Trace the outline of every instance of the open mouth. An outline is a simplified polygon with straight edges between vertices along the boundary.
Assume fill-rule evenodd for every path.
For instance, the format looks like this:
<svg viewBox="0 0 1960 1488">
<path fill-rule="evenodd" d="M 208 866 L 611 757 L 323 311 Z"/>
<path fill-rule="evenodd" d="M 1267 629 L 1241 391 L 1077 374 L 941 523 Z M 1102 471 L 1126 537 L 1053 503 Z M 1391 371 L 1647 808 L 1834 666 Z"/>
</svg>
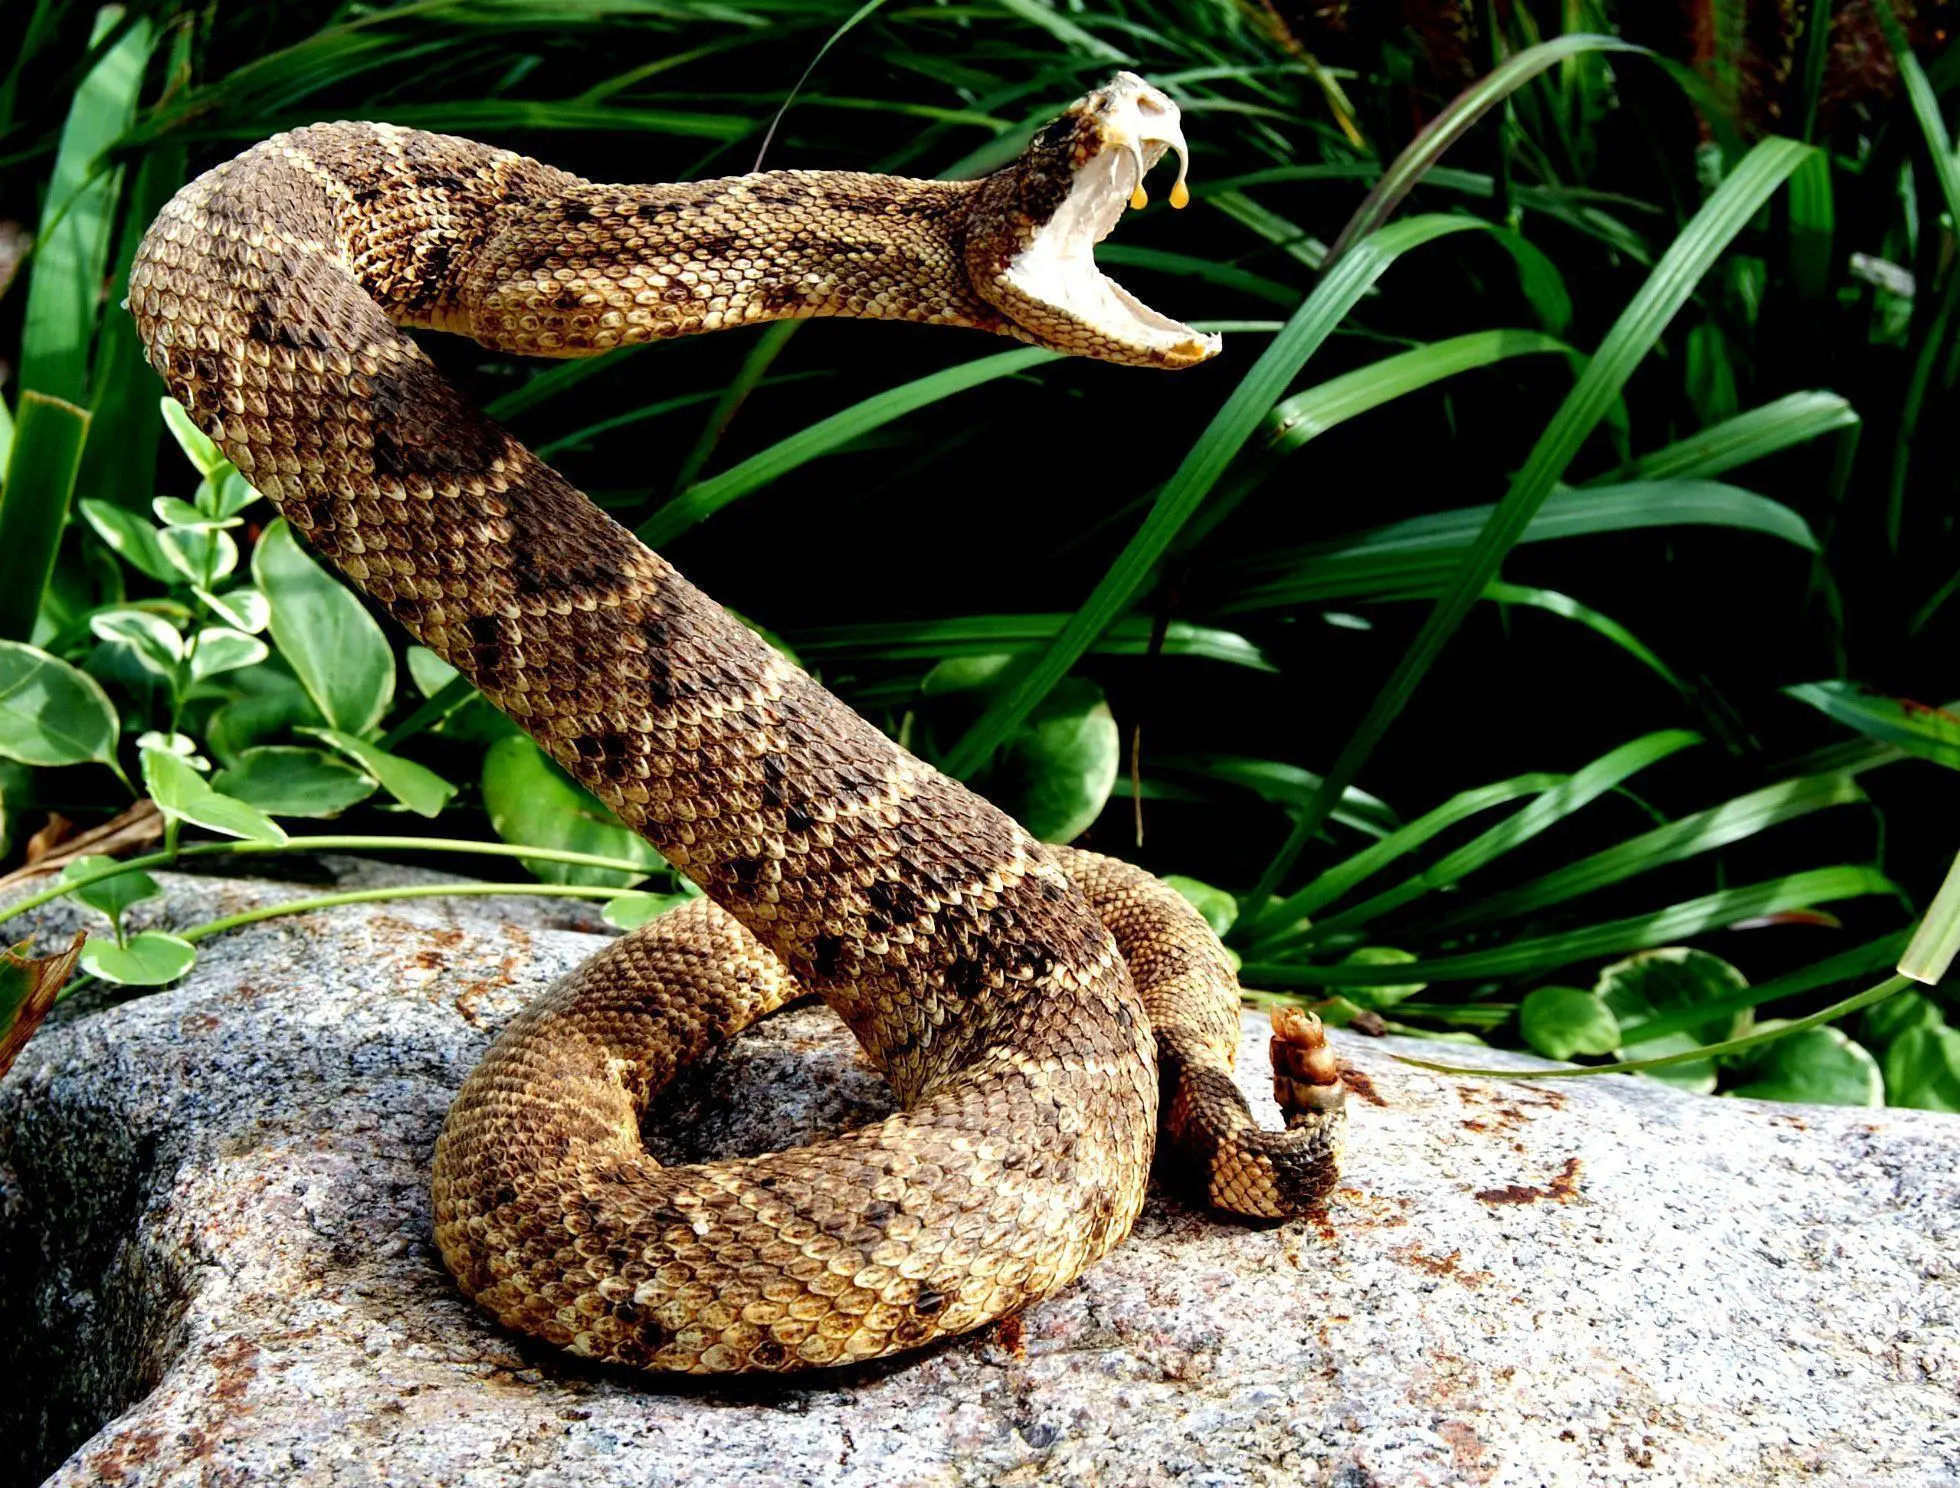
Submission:
<svg viewBox="0 0 1960 1488">
<path fill-rule="evenodd" d="M 1079 322 L 1143 359 L 1169 366 L 1186 366 L 1209 359 L 1221 350 L 1221 337 L 1203 334 L 1149 307 L 1098 269 L 1093 250 L 1113 229 L 1126 208 L 1147 205 L 1144 177 L 1169 152 L 1178 160 L 1178 174 L 1168 196 L 1173 208 L 1186 206 L 1188 154 L 1175 104 L 1162 92 L 1127 72 L 1107 86 L 1104 106 L 1096 117 L 1101 136 L 1100 148 L 1075 170 L 1068 197 L 1007 267 L 1006 279 L 1023 294 Z"/>
</svg>

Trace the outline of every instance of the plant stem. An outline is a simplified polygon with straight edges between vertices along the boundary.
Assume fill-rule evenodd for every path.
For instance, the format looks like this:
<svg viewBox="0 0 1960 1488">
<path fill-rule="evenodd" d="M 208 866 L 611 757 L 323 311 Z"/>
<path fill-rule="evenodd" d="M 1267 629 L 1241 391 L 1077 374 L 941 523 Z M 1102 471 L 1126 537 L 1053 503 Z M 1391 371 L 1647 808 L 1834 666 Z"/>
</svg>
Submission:
<svg viewBox="0 0 1960 1488">
<path fill-rule="evenodd" d="M 199 843 L 123 861 L 33 894 L 0 911 L 0 923 L 68 893 L 129 872 L 172 866 L 179 858 L 326 851 L 428 851 L 528 859 L 647 875 L 646 865 L 596 855 L 516 844 L 441 838 L 327 835 L 289 839 L 281 844 L 240 841 Z M 534 891 L 534 885 L 499 886 L 519 893 Z M 609 897 L 624 891 L 618 888 L 607 890 Z"/>
<path fill-rule="evenodd" d="M 586 885 L 506 884 L 481 883 L 414 885 L 346 891 L 266 905 L 170 933 L 194 943 L 229 930 L 281 916 L 355 904 L 381 902 L 398 899 L 482 896 L 507 894 L 600 899 L 616 898 L 625 890 Z"/>
<path fill-rule="evenodd" d="M 1568 1078 L 1643 1071 L 1732 1054 L 1768 1044 L 1789 1035 L 1824 1025 L 1911 988 L 1915 984 L 1907 976 L 1896 976 L 1806 1017 L 1790 1021 L 1774 1029 L 1665 1056 L 1599 1065 L 1516 1071 L 1438 1064 L 1399 1054 L 1395 1056 L 1401 1062 L 1436 1073 L 1504 1079 Z"/>
</svg>

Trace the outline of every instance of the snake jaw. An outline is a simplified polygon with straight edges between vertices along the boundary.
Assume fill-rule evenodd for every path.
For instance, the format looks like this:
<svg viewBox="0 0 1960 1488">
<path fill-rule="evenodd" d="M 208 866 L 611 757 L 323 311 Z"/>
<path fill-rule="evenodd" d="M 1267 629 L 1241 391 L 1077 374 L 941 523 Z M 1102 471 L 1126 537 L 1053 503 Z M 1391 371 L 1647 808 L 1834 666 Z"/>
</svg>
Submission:
<svg viewBox="0 0 1960 1488">
<path fill-rule="evenodd" d="M 1017 184 L 1020 196 L 1012 240 L 994 276 L 979 286 L 983 295 L 1009 316 L 1017 333 L 1036 344 L 1116 362 L 1171 368 L 1191 366 L 1217 355 L 1223 343 L 1151 308 L 1102 272 L 1095 262 L 1094 247 L 1114 229 L 1126 206 L 1146 205 L 1143 177 L 1168 153 L 1176 155 L 1180 166 L 1169 196 L 1174 208 L 1187 203 L 1188 150 L 1176 105 L 1166 94 L 1132 73 L 1120 73 L 1039 134 L 1024 158 L 1002 175 Z"/>
</svg>

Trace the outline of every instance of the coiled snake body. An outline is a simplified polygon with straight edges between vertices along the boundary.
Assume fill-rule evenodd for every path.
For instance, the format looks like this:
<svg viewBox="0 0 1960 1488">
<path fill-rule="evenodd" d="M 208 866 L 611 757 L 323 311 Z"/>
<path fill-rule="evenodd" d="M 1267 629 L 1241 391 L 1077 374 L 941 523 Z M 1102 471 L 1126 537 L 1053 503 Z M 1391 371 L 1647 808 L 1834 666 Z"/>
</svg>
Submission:
<svg viewBox="0 0 1960 1488">
<path fill-rule="evenodd" d="M 1277 1021 L 1276 1082 L 1290 1130 L 1259 1132 L 1228 1076 L 1238 1040 L 1237 982 L 1216 937 L 1173 890 L 1116 860 L 1043 846 L 988 803 L 897 747 L 708 599 L 457 393 L 400 327 L 446 329 L 510 351 L 560 356 L 785 316 L 850 315 L 971 326 L 1109 360 L 1176 368 L 1211 356 L 1217 344 L 1145 307 L 1097 272 L 1090 252 L 1165 148 L 1183 149 L 1171 100 L 1127 73 L 1071 107 L 1010 168 L 971 184 L 804 171 L 646 188 L 599 185 L 474 142 L 370 124 L 317 125 L 266 141 L 184 188 L 141 244 L 128 297 L 151 361 L 196 422 L 312 545 L 483 692 L 708 894 L 623 938 L 536 1001 L 501 1036 L 455 1100 L 434 1156 L 435 1239 L 462 1289 L 505 1324 L 588 1356 L 666 1371 L 788 1370 L 869 1359 L 973 1328 L 1056 1290 L 1125 1237 L 1142 1203 L 1163 1094 L 1168 1166 L 1221 1208 L 1268 1218 L 1297 1212 L 1334 1180 L 1342 1089 L 1317 1021 Z M 662 1168 L 645 1154 L 638 1127 L 649 1100 L 682 1068 L 801 991 L 818 992 L 845 1019 L 906 1108 L 885 1122 L 807 1147 L 705 1166 Z"/>
</svg>

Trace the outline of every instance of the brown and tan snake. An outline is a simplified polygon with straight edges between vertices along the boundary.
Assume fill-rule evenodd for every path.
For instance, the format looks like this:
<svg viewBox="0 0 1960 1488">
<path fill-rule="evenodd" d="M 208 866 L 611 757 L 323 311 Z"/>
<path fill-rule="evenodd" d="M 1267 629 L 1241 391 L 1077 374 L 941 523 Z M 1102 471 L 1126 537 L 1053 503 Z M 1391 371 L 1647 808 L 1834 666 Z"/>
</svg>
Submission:
<svg viewBox="0 0 1960 1488">
<path fill-rule="evenodd" d="M 379 124 L 320 124 L 267 140 L 180 191 L 148 230 L 128 296 L 150 359 L 194 420 L 315 549 L 476 686 L 708 895 L 615 942 L 514 1019 L 455 1098 L 433 1160 L 435 1239 L 462 1289 L 500 1322 L 583 1355 L 663 1372 L 786 1371 L 867 1360 L 976 1328 L 1058 1290 L 1124 1238 L 1141 1208 L 1161 1114 L 1168 1170 L 1222 1210 L 1265 1218 L 1298 1213 L 1333 1183 L 1343 1122 L 1339 1075 L 1317 1019 L 1275 1018 L 1276 1087 L 1289 1130 L 1259 1131 L 1230 1076 L 1239 1033 L 1237 980 L 1218 939 L 1178 893 L 1121 861 L 1042 845 L 999 810 L 891 742 L 704 595 L 453 390 L 402 327 L 450 331 L 504 351 L 561 357 L 770 319 L 838 315 L 969 326 L 1108 361 L 1176 369 L 1214 355 L 1218 342 L 1154 312 L 1100 274 L 1091 254 L 1166 149 L 1185 154 L 1173 101 L 1123 73 L 1047 125 L 1015 163 L 979 181 L 952 183 L 803 170 L 650 187 L 595 184 L 502 149 Z M 643 1149 L 641 1115 L 674 1074 L 800 993 L 819 993 L 852 1029 L 905 1108 L 887 1121 L 806 1147 L 716 1164 L 662 1168 Z"/>
</svg>

